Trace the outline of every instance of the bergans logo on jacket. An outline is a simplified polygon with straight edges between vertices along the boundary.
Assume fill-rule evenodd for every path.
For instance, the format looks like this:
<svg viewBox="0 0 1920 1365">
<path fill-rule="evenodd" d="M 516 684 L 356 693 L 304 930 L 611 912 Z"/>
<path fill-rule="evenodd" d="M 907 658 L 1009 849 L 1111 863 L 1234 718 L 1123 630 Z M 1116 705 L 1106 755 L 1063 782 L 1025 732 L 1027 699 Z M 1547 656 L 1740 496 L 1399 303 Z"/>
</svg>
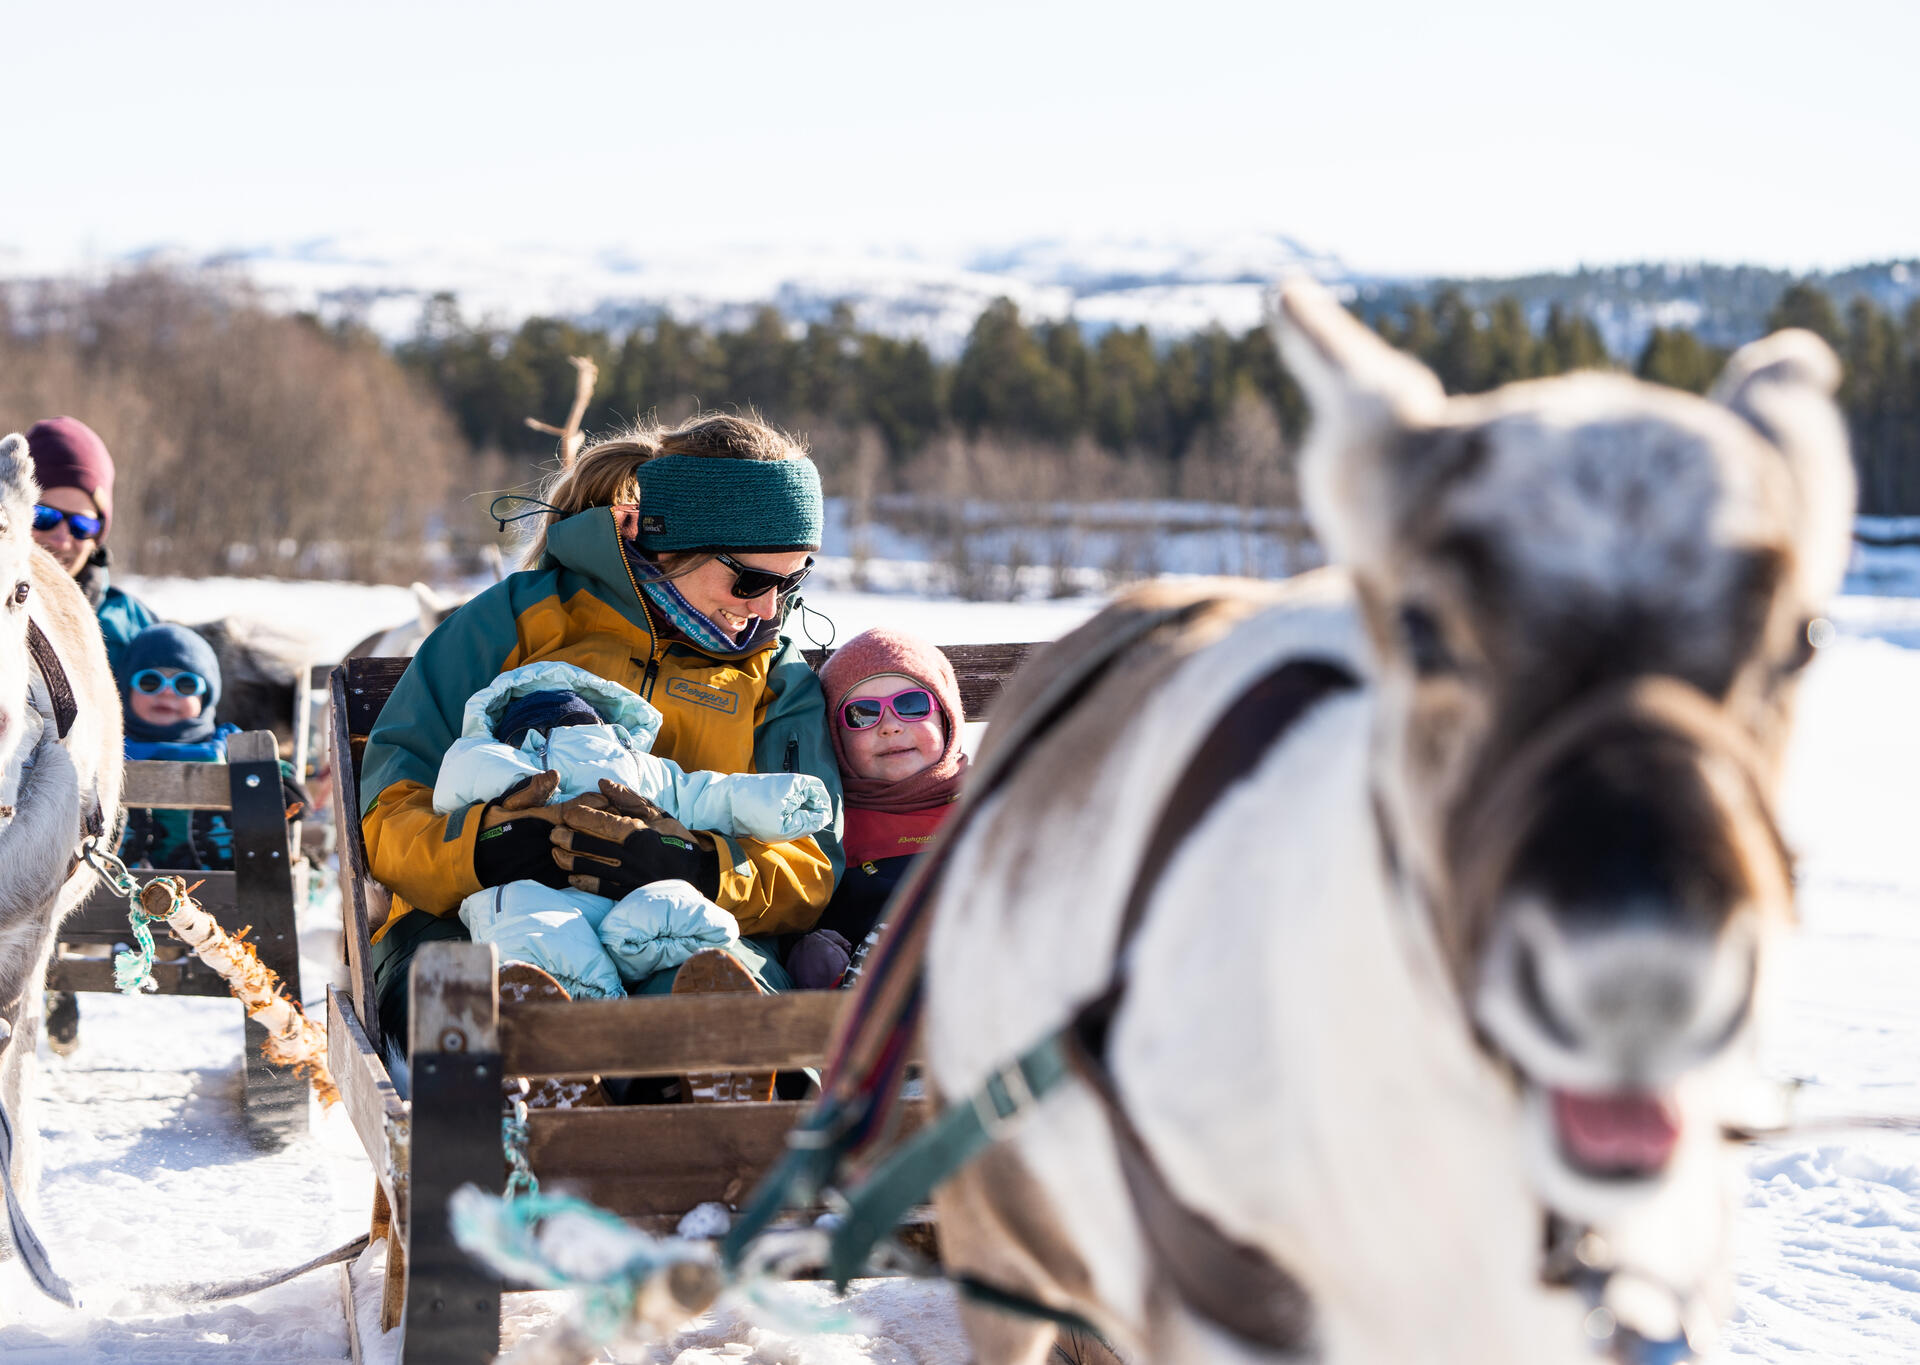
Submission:
<svg viewBox="0 0 1920 1365">
<path fill-rule="evenodd" d="M 684 677 L 676 677 L 668 685 L 667 692 L 669 696 L 732 715 L 737 712 L 741 699 L 738 693 L 702 685 Z"/>
<path fill-rule="evenodd" d="M 745 935 L 809 928 L 829 900 L 840 867 L 841 783 L 831 750 L 821 687 L 796 645 L 782 635 L 725 659 L 658 636 L 626 561 L 611 509 L 598 507 L 550 526 L 547 555 L 539 567 L 510 575 L 456 612 L 430 637 L 396 686 L 369 737 L 362 764 L 363 825 L 371 874 L 396 894 L 389 924 L 412 907 L 447 915 L 479 887 L 471 858 L 479 821 L 474 807 L 443 816 L 432 809 L 432 792 L 443 756 L 459 734 L 466 700 L 505 670 L 544 660 L 563 660 L 628 688 L 658 705 L 664 721 L 653 751 L 690 771 L 813 773 L 827 786 L 835 814 L 828 830 L 778 845 L 715 836 L 722 869 L 718 903 L 736 916 Z"/>
</svg>

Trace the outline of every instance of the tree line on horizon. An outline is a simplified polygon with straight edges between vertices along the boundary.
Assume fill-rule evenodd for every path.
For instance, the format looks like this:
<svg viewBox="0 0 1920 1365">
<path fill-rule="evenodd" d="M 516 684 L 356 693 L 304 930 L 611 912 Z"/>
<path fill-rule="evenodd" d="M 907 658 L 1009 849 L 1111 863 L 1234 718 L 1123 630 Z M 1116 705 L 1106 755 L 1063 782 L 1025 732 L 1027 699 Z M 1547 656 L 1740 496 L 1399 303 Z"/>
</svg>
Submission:
<svg viewBox="0 0 1920 1365">
<path fill-rule="evenodd" d="M 1030 454 L 1089 444 L 1171 495 L 1181 491 L 1180 464 L 1218 444 L 1231 419 L 1244 423 L 1249 404 L 1269 410 L 1284 446 L 1306 425 L 1305 407 L 1263 327 L 1235 334 L 1219 326 L 1172 340 L 1155 340 L 1144 327 L 1089 332 L 1072 319 L 1027 321 L 1007 298 L 988 305 L 953 361 L 937 359 L 922 342 L 860 329 L 844 304 L 823 321 L 798 324 L 766 305 L 737 327 L 710 327 L 663 317 L 621 335 L 538 316 L 511 328 L 467 321 L 450 295 L 430 303 L 416 336 L 396 348 L 397 358 L 439 392 L 471 445 L 525 462 L 551 458 L 551 443 L 524 427 L 526 415 L 565 412 L 574 390 L 569 355 L 592 356 L 602 377 L 585 425 L 605 432 L 652 413 L 670 421 L 699 406 L 749 406 L 808 437 L 829 467 L 865 432 L 878 436 L 893 483 L 923 465 L 933 442 L 1012 440 Z M 1683 327 L 1655 327 L 1629 365 L 1611 355 L 1593 321 L 1556 304 L 1537 325 L 1511 295 L 1478 309 L 1454 288 L 1426 303 L 1410 302 L 1361 314 L 1382 336 L 1426 362 L 1451 394 L 1582 369 L 1612 369 L 1696 393 L 1705 393 L 1730 354 Z M 1812 284 L 1786 287 L 1767 318 L 1767 328 L 1805 326 L 1834 346 L 1846 369 L 1839 399 L 1851 430 L 1864 512 L 1920 514 L 1920 302 L 1896 319 L 1863 295 L 1841 306 Z"/>
</svg>

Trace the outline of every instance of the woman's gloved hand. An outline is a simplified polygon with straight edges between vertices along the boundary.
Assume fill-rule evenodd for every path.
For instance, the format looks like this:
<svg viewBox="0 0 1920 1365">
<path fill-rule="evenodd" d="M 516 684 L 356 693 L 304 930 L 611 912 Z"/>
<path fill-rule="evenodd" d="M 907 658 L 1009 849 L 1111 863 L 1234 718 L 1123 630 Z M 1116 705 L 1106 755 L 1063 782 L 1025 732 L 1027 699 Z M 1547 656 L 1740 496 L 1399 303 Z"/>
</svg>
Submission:
<svg viewBox="0 0 1920 1365">
<path fill-rule="evenodd" d="M 709 899 L 717 897 L 719 885 L 719 859 L 709 837 L 697 834 L 628 787 L 602 779 L 599 796 L 582 796 L 555 808 L 560 820 L 551 833 L 555 861 L 572 874 L 566 883 L 576 889 L 617 900 L 638 887 L 662 880 L 684 880 Z"/>
<path fill-rule="evenodd" d="M 474 850 L 474 872 L 483 889 L 520 880 L 530 880 L 562 889 L 568 885 L 568 874 L 556 861 L 551 836 L 558 822 L 561 808 L 546 805 L 561 781 L 557 772 L 550 771 L 524 779 L 484 807 Z"/>
</svg>

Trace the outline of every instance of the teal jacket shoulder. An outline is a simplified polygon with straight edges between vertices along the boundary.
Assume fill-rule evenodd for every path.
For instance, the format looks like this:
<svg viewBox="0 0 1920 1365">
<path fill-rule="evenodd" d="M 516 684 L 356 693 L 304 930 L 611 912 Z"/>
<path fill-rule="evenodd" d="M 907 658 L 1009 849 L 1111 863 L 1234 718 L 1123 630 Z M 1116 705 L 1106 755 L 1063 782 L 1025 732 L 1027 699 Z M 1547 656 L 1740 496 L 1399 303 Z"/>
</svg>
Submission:
<svg viewBox="0 0 1920 1365">
<path fill-rule="evenodd" d="M 119 677 L 123 655 L 134 637 L 159 620 L 157 614 L 143 602 L 119 588 L 110 586 L 105 591 L 96 613 L 113 672 Z"/>
<path fill-rule="evenodd" d="M 397 781 L 409 780 L 432 787 L 442 758 L 457 737 L 467 698 L 499 674 L 520 642 L 520 617 L 535 603 L 567 593 L 561 569 L 543 568 L 512 573 L 453 612 L 425 640 L 390 695 L 370 733 L 362 765 L 362 814 L 371 809 L 380 794 Z"/>
</svg>

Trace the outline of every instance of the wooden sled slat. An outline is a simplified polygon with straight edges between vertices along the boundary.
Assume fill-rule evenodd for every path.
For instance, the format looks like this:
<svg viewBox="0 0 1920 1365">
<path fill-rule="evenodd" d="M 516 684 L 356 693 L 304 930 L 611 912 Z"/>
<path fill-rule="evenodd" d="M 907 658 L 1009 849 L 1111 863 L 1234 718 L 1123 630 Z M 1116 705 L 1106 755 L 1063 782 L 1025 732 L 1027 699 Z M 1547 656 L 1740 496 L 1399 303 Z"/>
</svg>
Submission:
<svg viewBox="0 0 1920 1365">
<path fill-rule="evenodd" d="M 228 810 L 231 805 L 227 765 L 223 764 L 171 761 L 130 760 L 125 763 L 122 801 L 125 806 L 193 810 Z"/>
<path fill-rule="evenodd" d="M 809 991 L 762 997 L 749 995 L 668 996 L 501 1005 L 502 1054 L 507 1075 L 570 1076 L 666 1076 L 685 1071 L 795 1069 L 822 1064 L 835 1024 L 852 997 L 846 992 Z"/>
<path fill-rule="evenodd" d="M 340 1091 L 343 1105 L 397 1220 L 404 1222 L 407 1215 L 409 1149 L 410 1145 L 408 1106 L 398 1095 L 380 1055 L 339 990 L 330 986 L 327 992 L 327 1016 L 328 1068 Z"/>
<path fill-rule="evenodd" d="M 623 1216 L 646 1221 L 679 1217 L 703 1202 L 739 1203 L 784 1153 L 786 1134 L 808 1106 L 801 1102 L 688 1104 L 534 1112 L 529 1115 L 529 1163 L 545 1188 L 564 1189 Z M 909 1101 L 901 1105 L 904 1132 L 926 1121 L 925 1101 Z"/>
</svg>

